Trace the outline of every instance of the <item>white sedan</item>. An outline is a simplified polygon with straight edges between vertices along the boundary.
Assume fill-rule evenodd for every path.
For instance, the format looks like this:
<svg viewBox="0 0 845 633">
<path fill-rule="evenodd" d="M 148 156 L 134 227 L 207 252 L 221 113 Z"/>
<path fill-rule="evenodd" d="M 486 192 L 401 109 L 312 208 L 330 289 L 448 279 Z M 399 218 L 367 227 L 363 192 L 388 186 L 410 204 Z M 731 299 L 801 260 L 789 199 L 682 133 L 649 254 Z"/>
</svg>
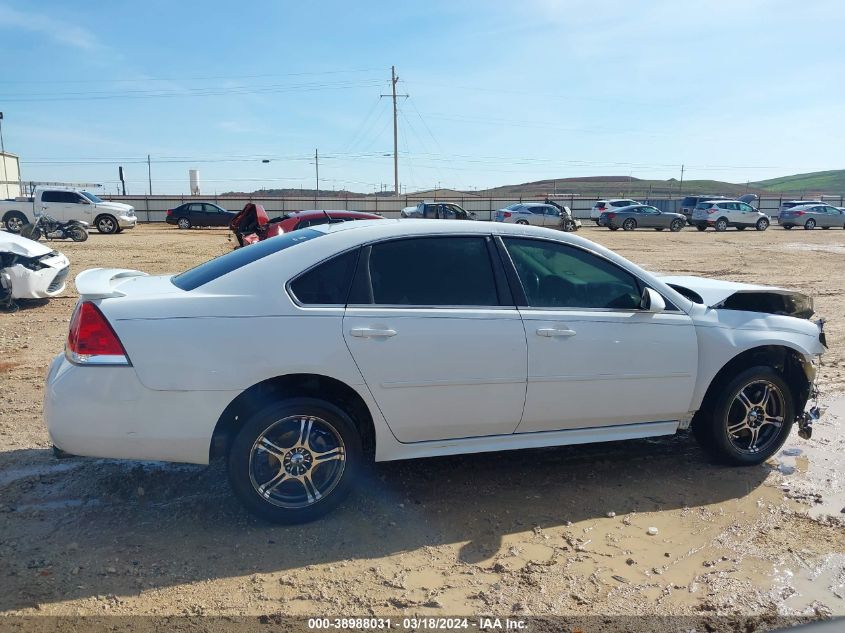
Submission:
<svg viewBox="0 0 845 633">
<path fill-rule="evenodd" d="M 218 456 L 226 460 L 232 489 L 245 506 L 271 521 L 294 522 L 312 519 L 337 505 L 353 484 L 363 462 L 573 444 L 666 435 L 691 427 L 705 448 L 724 461 L 740 465 L 762 463 L 784 443 L 795 421 L 807 437 L 813 416 L 802 412 L 814 393 L 815 360 L 826 348 L 821 324 L 810 321 L 812 300 L 789 290 L 688 277 L 657 277 L 599 245 L 565 232 L 527 226 L 430 220 L 386 220 L 324 225 L 301 230 L 237 250 L 178 275 L 152 276 L 133 270 L 95 269 L 81 273 L 75 282 L 81 297 L 72 319 L 65 352 L 55 358 L 48 372 L 44 412 L 51 439 L 59 450 L 76 455 L 205 463 Z"/>
<path fill-rule="evenodd" d="M 69 262 L 66 256 L 36 241 L 5 231 L 0 231 L 0 309 L 16 309 L 16 299 L 41 299 L 58 295 L 64 290 L 69 269 Z"/>
</svg>

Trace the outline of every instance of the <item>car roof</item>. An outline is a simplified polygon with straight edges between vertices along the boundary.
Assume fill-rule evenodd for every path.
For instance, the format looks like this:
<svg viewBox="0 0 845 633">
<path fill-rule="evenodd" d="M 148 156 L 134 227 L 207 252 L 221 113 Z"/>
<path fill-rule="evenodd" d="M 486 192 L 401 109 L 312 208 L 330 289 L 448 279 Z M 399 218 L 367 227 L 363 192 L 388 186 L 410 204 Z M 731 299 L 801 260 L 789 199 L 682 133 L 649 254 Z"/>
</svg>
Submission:
<svg viewBox="0 0 845 633">
<path fill-rule="evenodd" d="M 374 219 L 383 217 L 373 213 L 348 210 L 302 210 L 300 211 L 294 211 L 287 213 L 288 216 L 297 218 L 321 216 L 328 214 L 334 217 L 364 217 Z"/>
</svg>

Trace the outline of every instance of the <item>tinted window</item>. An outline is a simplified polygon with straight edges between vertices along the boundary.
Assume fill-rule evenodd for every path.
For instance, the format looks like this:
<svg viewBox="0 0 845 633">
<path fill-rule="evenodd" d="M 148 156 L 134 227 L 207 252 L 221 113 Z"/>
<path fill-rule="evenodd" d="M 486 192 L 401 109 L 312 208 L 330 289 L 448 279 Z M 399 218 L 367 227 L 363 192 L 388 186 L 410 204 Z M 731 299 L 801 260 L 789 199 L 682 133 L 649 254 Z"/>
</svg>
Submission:
<svg viewBox="0 0 845 633">
<path fill-rule="evenodd" d="M 641 295 L 638 283 L 634 277 L 614 264 L 585 251 L 560 243 L 535 240 L 506 238 L 505 243 L 524 288 L 529 305 L 535 307 L 568 308 L 635 309 L 640 307 Z"/>
<path fill-rule="evenodd" d="M 192 269 L 171 278 L 172 283 L 181 289 L 190 291 L 244 266 L 270 255 L 309 240 L 325 234 L 314 230 L 307 230 L 288 233 L 244 247 L 206 262 Z"/>
<path fill-rule="evenodd" d="M 349 252 L 344 253 L 322 263 L 301 275 L 290 284 L 291 291 L 298 301 L 304 304 L 319 305 L 345 305 L 357 260 L 359 249 L 355 249 Z"/>
<path fill-rule="evenodd" d="M 75 192 L 62 191 L 42 191 L 42 202 L 65 203 L 78 203 L 79 197 Z"/>
<path fill-rule="evenodd" d="M 373 244 L 368 262 L 361 262 L 362 272 L 358 277 L 350 300 L 351 304 L 365 304 L 431 306 L 494 306 L 499 304 L 489 252 L 485 237 L 428 237 L 395 240 Z"/>
</svg>

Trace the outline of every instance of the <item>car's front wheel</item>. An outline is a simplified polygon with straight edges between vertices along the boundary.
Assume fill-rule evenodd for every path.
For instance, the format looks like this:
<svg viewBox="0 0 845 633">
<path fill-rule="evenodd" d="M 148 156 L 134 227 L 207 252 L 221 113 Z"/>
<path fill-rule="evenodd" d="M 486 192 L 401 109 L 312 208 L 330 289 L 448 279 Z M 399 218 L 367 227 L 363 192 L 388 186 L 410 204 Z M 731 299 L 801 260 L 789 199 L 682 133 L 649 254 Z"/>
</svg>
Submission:
<svg viewBox="0 0 845 633">
<path fill-rule="evenodd" d="M 678 232 L 682 230 L 686 224 L 685 220 L 680 219 L 676 219 L 671 222 L 670 227 L 670 231 L 674 232 Z"/>
<path fill-rule="evenodd" d="M 331 403 L 316 398 L 290 398 L 265 408 L 247 418 L 232 444 L 228 459 L 228 475 L 233 491 L 245 507 L 266 520 L 278 523 L 299 523 L 316 519 L 336 507 L 350 490 L 360 468 L 362 460 L 361 438 L 353 421 L 346 413 Z"/>
<path fill-rule="evenodd" d="M 94 223 L 98 231 L 99 232 L 105 234 L 113 234 L 117 232 L 119 227 L 116 218 L 110 215 L 101 215 L 96 218 Z"/>
<path fill-rule="evenodd" d="M 756 222 L 755 227 L 757 231 L 765 231 L 769 226 L 769 221 L 765 218 L 761 218 Z"/>
<path fill-rule="evenodd" d="M 758 366 L 743 371 L 726 385 L 708 408 L 699 412 L 693 422 L 693 433 L 705 449 L 721 461 L 739 465 L 753 465 L 762 463 L 778 451 L 789 435 L 795 415 L 791 391 L 780 374 L 770 367 Z"/>
</svg>

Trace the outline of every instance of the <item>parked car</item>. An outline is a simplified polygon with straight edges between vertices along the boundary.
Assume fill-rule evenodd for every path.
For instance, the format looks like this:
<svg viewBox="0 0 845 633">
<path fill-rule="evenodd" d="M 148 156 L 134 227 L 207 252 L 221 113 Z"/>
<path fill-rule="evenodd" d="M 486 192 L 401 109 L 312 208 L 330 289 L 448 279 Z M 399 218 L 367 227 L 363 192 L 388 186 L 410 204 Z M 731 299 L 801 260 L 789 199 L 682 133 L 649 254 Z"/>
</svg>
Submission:
<svg viewBox="0 0 845 633">
<path fill-rule="evenodd" d="M 681 202 L 680 207 L 680 213 L 684 215 L 690 225 L 692 223 L 692 215 L 694 210 L 699 203 L 707 201 L 720 200 L 729 200 L 725 196 L 715 195 L 693 195 L 689 196 L 685 196 Z"/>
<path fill-rule="evenodd" d="M 698 203 L 693 213 L 692 222 L 700 232 L 711 226 L 720 232 L 724 231 L 729 227 L 735 227 L 739 231 L 752 226 L 759 231 L 765 231 L 770 225 L 770 217 L 748 204 L 738 201 L 712 200 Z"/>
<path fill-rule="evenodd" d="M 780 225 L 787 230 L 800 225 L 809 230 L 819 227 L 826 229 L 833 227 L 845 228 L 845 212 L 839 208 L 824 204 L 810 204 L 791 207 L 782 211 L 779 220 Z"/>
<path fill-rule="evenodd" d="M 458 205 L 453 203 L 435 202 L 421 202 L 415 206 L 411 206 L 403 208 L 400 213 L 400 217 L 405 218 L 449 219 L 452 220 L 473 220 L 476 216 L 475 212 L 468 212 Z"/>
<path fill-rule="evenodd" d="M 652 228 L 659 231 L 669 228 L 672 232 L 678 232 L 686 226 L 686 217 L 678 213 L 663 212 L 655 207 L 647 205 L 633 205 L 612 210 L 606 211 L 602 214 L 604 218 L 602 224 L 615 231 L 621 228 L 628 231 L 638 228 Z"/>
<path fill-rule="evenodd" d="M 620 208 L 638 204 L 641 204 L 636 201 L 631 199 L 608 199 L 604 200 L 598 200 L 591 209 L 590 214 L 590 218 L 595 221 L 597 225 L 601 226 L 600 221 L 602 213 L 613 208 Z"/>
<path fill-rule="evenodd" d="M 306 210 L 288 213 L 270 222 L 279 222 L 282 232 L 286 233 L 291 231 L 318 225 L 332 223 L 337 223 L 356 220 L 379 220 L 384 218 L 380 215 L 365 212 L 342 210 Z"/>
<path fill-rule="evenodd" d="M 815 205 L 819 205 L 824 204 L 822 200 L 817 199 L 813 200 L 795 200 L 783 201 L 780 206 L 778 210 L 778 219 L 783 212 L 792 208 L 799 206 L 803 206 L 812 204 Z"/>
<path fill-rule="evenodd" d="M 557 207 L 550 204 L 529 202 L 527 203 L 516 203 L 499 210 L 494 214 L 493 221 L 498 222 L 526 225 L 553 227 L 559 227 L 561 220 L 561 212 Z"/>
<path fill-rule="evenodd" d="M 0 310 L 13 311 L 17 309 L 16 299 L 41 299 L 55 296 L 64 291 L 69 270 L 69 262 L 66 256 L 39 242 L 5 231 L 0 231 Z"/>
<path fill-rule="evenodd" d="M 44 213 L 59 221 L 79 220 L 94 226 L 101 233 L 118 233 L 125 229 L 134 228 L 137 221 L 134 208 L 130 205 L 103 200 L 88 191 L 69 187 L 38 187 L 32 197 L 20 197 L 13 200 L 0 201 L 0 215 L 7 231 L 14 233 L 19 233 L 24 224 L 33 224 L 37 215 Z"/>
<path fill-rule="evenodd" d="M 812 299 L 785 289 L 692 277 L 657 277 L 603 247 L 563 231 L 501 223 L 380 220 L 313 226 L 239 249 L 174 276 L 115 269 L 89 269 L 75 278 L 80 299 L 72 316 L 66 350 L 52 361 L 47 378 L 43 416 L 58 452 L 99 457 L 203 463 L 218 457 L 225 459 L 232 489 L 245 506 L 268 520 L 283 522 L 308 521 L 334 508 L 354 484 L 364 460 L 381 461 L 670 435 L 689 426 L 708 451 L 732 465 L 759 464 L 777 452 L 796 423 L 806 438 L 817 409 L 802 413 L 814 392 L 815 360 L 826 350 L 822 322 L 812 323 Z"/>
<path fill-rule="evenodd" d="M 168 210 L 165 219 L 166 223 L 176 225 L 181 229 L 189 229 L 195 227 L 227 227 L 238 213 L 229 211 L 213 203 L 203 202 L 189 202 Z"/>
</svg>

